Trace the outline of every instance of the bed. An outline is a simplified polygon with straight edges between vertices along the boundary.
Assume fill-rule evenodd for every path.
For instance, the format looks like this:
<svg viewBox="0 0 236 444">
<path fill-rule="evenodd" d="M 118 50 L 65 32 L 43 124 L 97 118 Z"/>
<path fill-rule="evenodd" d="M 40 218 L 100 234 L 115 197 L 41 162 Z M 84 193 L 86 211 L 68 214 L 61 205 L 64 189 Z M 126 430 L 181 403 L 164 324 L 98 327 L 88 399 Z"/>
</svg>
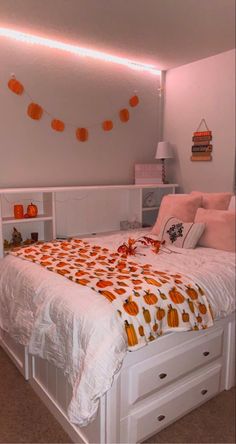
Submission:
<svg viewBox="0 0 236 444">
<path fill-rule="evenodd" d="M 154 268 L 182 274 L 193 282 L 197 282 L 205 290 L 214 315 L 214 325 L 200 331 L 170 331 L 132 352 L 127 351 L 127 338 L 112 304 L 89 288 L 75 283 L 34 263 L 9 255 L 0 262 L 0 311 L 1 344 L 14 361 L 20 370 L 75 442 L 97 442 L 101 443 L 140 442 L 157 432 L 221 391 L 234 386 L 234 359 L 235 293 L 234 282 L 235 258 L 233 253 L 209 248 L 198 247 L 192 250 L 187 250 L 171 247 L 169 251 L 153 254 L 151 249 L 140 245 L 133 261 L 140 264 L 151 263 Z M 94 237 L 85 240 L 92 246 L 98 245 L 114 252 L 129 236 L 140 238 L 150 234 L 148 230 L 133 231 Z"/>
</svg>

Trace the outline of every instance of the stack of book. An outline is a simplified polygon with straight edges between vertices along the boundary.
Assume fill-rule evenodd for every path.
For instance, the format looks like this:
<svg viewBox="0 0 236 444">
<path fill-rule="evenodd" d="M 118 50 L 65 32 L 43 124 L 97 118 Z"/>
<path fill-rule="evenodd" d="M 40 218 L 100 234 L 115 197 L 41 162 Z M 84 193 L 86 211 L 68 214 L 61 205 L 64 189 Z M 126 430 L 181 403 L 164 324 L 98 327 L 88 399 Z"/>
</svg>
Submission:
<svg viewBox="0 0 236 444">
<path fill-rule="evenodd" d="M 135 164 L 135 184 L 162 184 L 162 168 L 161 164 L 155 163 L 157 164 Z"/>
<path fill-rule="evenodd" d="M 212 154 L 211 156 L 212 148 L 211 142 L 212 138 L 212 132 L 208 130 L 209 131 L 198 131 L 193 133 L 192 141 L 193 141 L 192 149 L 192 153 L 191 160 L 194 161 L 207 161 L 212 160 Z"/>
</svg>

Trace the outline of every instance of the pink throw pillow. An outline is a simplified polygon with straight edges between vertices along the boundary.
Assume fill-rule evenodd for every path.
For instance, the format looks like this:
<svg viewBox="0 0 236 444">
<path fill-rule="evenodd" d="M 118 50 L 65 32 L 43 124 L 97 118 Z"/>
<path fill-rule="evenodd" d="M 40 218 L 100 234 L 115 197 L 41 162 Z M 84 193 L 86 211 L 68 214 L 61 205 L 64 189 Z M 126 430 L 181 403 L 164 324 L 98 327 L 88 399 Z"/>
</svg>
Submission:
<svg viewBox="0 0 236 444">
<path fill-rule="evenodd" d="M 227 210 L 207 210 L 202 208 L 198 208 L 194 222 L 199 223 L 205 223 L 205 229 L 198 243 L 198 245 L 205 247 L 234 252 L 235 250 L 235 212 Z"/>
<path fill-rule="evenodd" d="M 201 207 L 207 209 L 227 210 L 229 206 L 230 200 L 232 196 L 232 193 L 228 192 L 216 193 L 204 193 L 196 191 L 192 191 L 191 195 L 201 196 L 202 198 L 202 202 Z"/>
<path fill-rule="evenodd" d="M 179 219 L 184 222 L 193 222 L 197 210 L 201 205 L 201 197 L 197 196 L 185 195 L 177 195 L 172 194 L 164 196 L 162 200 L 157 219 L 152 229 L 152 233 L 158 235 L 160 231 L 163 222 L 166 218 L 170 217 L 174 217 Z"/>
</svg>

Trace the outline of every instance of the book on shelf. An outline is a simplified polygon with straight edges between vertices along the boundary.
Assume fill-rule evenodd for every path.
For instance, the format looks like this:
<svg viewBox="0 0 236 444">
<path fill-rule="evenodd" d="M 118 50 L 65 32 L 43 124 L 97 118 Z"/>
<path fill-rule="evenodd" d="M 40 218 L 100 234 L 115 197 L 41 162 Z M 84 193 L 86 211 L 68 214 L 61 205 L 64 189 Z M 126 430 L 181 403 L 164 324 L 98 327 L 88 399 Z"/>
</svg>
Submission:
<svg viewBox="0 0 236 444">
<path fill-rule="evenodd" d="M 212 150 L 212 145 L 193 145 L 192 148 L 192 152 L 194 153 L 201 152 L 205 153 L 203 152 L 211 152 Z"/>
</svg>

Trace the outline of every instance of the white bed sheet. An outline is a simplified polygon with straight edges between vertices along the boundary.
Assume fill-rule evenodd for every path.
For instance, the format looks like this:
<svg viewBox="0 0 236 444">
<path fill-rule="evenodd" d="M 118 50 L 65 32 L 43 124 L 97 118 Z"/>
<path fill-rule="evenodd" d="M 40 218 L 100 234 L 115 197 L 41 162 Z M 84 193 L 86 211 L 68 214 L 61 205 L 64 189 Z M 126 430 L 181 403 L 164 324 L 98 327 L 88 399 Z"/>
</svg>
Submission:
<svg viewBox="0 0 236 444">
<path fill-rule="evenodd" d="M 29 345 L 30 352 L 50 361 L 63 370 L 73 388 L 73 395 L 68 412 L 69 419 L 74 423 L 84 427 L 95 417 L 100 396 L 110 388 L 115 375 L 120 369 L 127 350 L 125 334 L 112 304 L 89 288 L 78 285 L 59 275 L 50 272 L 36 264 L 9 255 L 0 262 L 0 327 L 5 330 L 17 341 L 24 345 Z M 235 257 L 233 253 L 203 248 L 188 250 L 173 248 L 171 254 L 161 253 L 156 255 L 151 252 L 151 248 L 140 248 L 145 256 L 137 255 L 131 260 L 143 263 L 151 263 L 157 268 L 182 273 L 205 289 L 209 301 L 217 318 L 225 316 L 235 310 Z M 118 246 L 130 236 L 136 238 L 149 232 L 138 231 L 120 232 L 109 236 L 95 237 L 88 239 L 91 243 L 105 246 L 112 250 L 116 250 Z"/>
</svg>

